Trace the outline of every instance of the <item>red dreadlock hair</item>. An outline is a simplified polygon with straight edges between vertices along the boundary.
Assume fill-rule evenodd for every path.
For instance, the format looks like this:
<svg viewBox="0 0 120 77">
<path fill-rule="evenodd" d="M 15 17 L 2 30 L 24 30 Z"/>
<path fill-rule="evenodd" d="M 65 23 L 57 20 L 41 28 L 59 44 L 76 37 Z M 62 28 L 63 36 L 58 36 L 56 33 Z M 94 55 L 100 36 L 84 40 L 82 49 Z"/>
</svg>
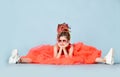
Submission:
<svg viewBox="0 0 120 77">
<path fill-rule="evenodd" d="M 71 32 L 69 31 L 70 27 L 69 28 L 68 24 L 64 23 L 62 24 L 58 24 L 57 31 L 58 35 L 59 34 L 64 31 L 65 32 Z"/>
<path fill-rule="evenodd" d="M 57 39 L 58 39 L 62 36 L 66 36 L 67 39 L 70 40 L 70 30 L 69 32 L 70 26 L 69 28 L 68 24 L 64 23 L 60 24 L 58 24 L 57 31 Z"/>
</svg>

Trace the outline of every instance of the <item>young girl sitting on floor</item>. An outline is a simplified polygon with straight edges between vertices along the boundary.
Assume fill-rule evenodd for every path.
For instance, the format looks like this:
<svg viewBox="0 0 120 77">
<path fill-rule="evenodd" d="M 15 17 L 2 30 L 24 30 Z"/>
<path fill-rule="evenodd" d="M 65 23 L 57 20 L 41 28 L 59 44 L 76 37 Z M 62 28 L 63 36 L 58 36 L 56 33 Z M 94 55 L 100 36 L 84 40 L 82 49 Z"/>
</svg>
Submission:
<svg viewBox="0 0 120 77">
<path fill-rule="evenodd" d="M 46 64 L 92 64 L 100 62 L 103 63 L 110 64 L 110 65 L 114 64 L 113 52 L 113 48 L 111 48 L 107 55 L 103 58 L 101 58 L 101 50 L 96 49 L 95 47 L 86 45 L 81 42 L 76 43 L 72 44 L 70 42 L 70 33 L 68 24 L 64 23 L 62 24 L 58 24 L 57 33 L 57 42 L 54 46 L 50 45 L 42 45 L 35 47 L 30 50 L 26 56 L 23 56 L 19 57 L 18 52 L 18 50 L 16 49 L 13 50 L 11 55 L 9 59 L 9 64 L 22 63 L 29 63 Z"/>
</svg>

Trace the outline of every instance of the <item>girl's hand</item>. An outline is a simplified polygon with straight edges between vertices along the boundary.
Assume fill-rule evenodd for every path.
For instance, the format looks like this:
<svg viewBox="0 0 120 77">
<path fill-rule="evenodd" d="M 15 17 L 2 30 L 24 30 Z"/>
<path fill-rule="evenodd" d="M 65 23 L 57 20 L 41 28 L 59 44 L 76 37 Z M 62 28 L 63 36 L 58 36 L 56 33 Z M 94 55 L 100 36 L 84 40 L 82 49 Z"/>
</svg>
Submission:
<svg viewBox="0 0 120 77">
<path fill-rule="evenodd" d="M 58 47 L 62 48 L 60 47 L 62 47 L 59 42 L 58 44 L 57 42 Z"/>
<path fill-rule="evenodd" d="M 69 43 L 67 43 L 62 47 L 64 48 L 68 47 Z"/>
<path fill-rule="evenodd" d="M 63 50 L 61 46 L 58 52 L 56 57 L 57 59 L 60 58 L 62 51 Z"/>
<path fill-rule="evenodd" d="M 59 51 L 62 51 L 63 49 L 63 47 L 61 45 Z"/>
</svg>

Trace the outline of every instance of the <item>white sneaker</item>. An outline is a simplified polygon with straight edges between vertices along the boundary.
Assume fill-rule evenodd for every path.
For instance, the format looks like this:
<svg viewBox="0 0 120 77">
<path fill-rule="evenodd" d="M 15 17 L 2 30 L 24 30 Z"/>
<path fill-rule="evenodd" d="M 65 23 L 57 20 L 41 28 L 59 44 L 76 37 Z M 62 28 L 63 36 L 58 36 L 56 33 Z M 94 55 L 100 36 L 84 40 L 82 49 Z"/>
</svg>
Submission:
<svg viewBox="0 0 120 77">
<path fill-rule="evenodd" d="M 115 49 L 111 48 L 106 56 L 105 55 L 106 64 L 113 65 L 114 63 L 114 57 L 113 59 L 114 55 L 114 50 Z"/>
<path fill-rule="evenodd" d="M 16 64 L 20 58 L 18 55 L 18 50 L 16 49 L 14 49 L 11 54 L 10 58 L 9 59 L 9 64 Z"/>
</svg>

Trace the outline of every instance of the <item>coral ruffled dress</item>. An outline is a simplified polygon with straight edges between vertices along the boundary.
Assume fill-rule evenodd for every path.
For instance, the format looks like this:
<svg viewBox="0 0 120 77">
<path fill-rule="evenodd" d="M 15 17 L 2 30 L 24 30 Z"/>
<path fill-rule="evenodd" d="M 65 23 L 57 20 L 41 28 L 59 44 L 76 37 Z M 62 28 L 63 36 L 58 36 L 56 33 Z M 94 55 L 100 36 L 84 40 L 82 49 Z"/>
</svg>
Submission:
<svg viewBox="0 0 120 77">
<path fill-rule="evenodd" d="M 75 43 L 73 44 L 74 48 L 73 57 L 71 58 L 65 58 L 63 54 L 59 59 L 54 58 L 53 55 L 54 51 L 53 53 L 53 46 L 51 45 L 43 45 L 35 47 L 30 50 L 26 56 L 22 56 L 22 58 L 30 58 L 32 61 L 32 63 L 43 64 L 64 64 L 62 65 L 67 64 L 91 64 L 95 63 L 95 59 L 101 56 L 101 50 L 96 49 L 95 47 L 86 45 L 81 42 L 77 42 L 79 43 Z"/>
</svg>

